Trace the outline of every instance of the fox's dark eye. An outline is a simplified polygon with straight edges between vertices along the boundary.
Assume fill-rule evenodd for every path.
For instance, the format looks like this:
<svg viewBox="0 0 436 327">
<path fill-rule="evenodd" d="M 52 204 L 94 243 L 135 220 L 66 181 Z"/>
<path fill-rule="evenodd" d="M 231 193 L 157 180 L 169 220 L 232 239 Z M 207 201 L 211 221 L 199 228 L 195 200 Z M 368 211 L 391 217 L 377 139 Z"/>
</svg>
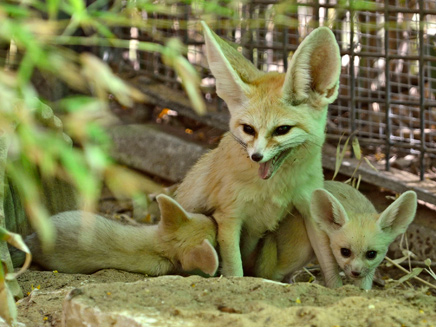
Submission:
<svg viewBox="0 0 436 327">
<path fill-rule="evenodd" d="M 255 135 L 255 131 L 254 128 L 249 125 L 245 124 L 243 126 L 243 130 L 246 134 L 251 135 Z"/>
<path fill-rule="evenodd" d="M 284 125 L 277 127 L 273 133 L 275 137 L 276 136 L 284 135 L 286 134 L 291 130 L 292 126 L 287 125 Z"/>
<path fill-rule="evenodd" d="M 377 255 L 377 252 L 373 250 L 369 251 L 367 251 L 366 254 L 366 258 L 370 260 L 374 259 Z"/>
<path fill-rule="evenodd" d="M 346 258 L 350 257 L 351 255 L 351 250 L 346 248 L 341 248 L 341 255 Z"/>
</svg>

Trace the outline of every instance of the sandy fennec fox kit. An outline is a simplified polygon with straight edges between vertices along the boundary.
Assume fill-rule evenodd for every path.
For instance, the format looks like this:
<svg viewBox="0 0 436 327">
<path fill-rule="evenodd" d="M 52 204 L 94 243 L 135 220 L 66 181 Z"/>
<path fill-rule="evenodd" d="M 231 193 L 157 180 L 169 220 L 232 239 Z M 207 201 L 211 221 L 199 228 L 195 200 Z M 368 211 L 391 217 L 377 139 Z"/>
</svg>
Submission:
<svg viewBox="0 0 436 327">
<path fill-rule="evenodd" d="M 408 190 L 399 197 L 382 212 L 378 213 L 370 201 L 362 194 L 350 185 L 332 181 L 326 181 L 324 185 L 325 189 L 318 189 L 314 191 L 311 201 L 312 216 L 315 221 L 328 237 L 330 246 L 325 251 L 331 253 L 332 263 L 338 273 L 339 268 L 343 270 L 347 277 L 351 278 L 355 285 L 363 289 L 371 289 L 375 271 L 384 258 L 389 246 L 397 236 L 405 232 L 407 228 L 414 218 L 417 205 L 416 193 Z M 300 215 L 295 211 L 283 220 L 276 231 L 267 234 L 260 244 L 255 263 L 253 275 L 276 280 L 283 280 L 285 276 L 296 271 L 313 259 L 313 253 L 308 239 L 304 231 L 304 225 Z"/>
<path fill-rule="evenodd" d="M 214 275 L 218 268 L 218 256 L 215 249 L 216 241 L 216 226 L 212 219 L 203 215 L 187 213 L 180 205 L 170 198 L 160 194 L 157 198 L 161 214 L 161 219 L 157 225 L 132 226 L 124 225 L 97 215 L 80 211 L 70 211 L 60 213 L 50 218 L 57 232 L 54 250 L 47 252 L 43 252 L 36 233 L 29 235 L 25 240 L 33 256 L 33 261 L 50 270 L 56 270 L 67 273 L 91 273 L 104 268 L 113 268 L 147 274 L 151 276 L 188 272 L 198 269 L 209 275 Z M 24 254 L 13 250 L 12 255 L 15 267 L 24 261 Z"/>
<path fill-rule="evenodd" d="M 218 225 L 218 240 L 222 264 L 221 273 L 226 276 L 243 276 L 242 259 L 248 257 L 266 231 L 274 230 L 281 219 L 295 207 L 305 218 L 309 234 L 317 256 L 321 253 L 319 249 L 329 244 L 317 244 L 318 235 L 322 234 L 317 225 L 310 223 L 309 203 L 312 192 L 323 185 L 323 176 L 321 162 L 321 151 L 325 136 L 325 128 L 328 104 L 336 100 L 341 66 L 339 48 L 332 31 L 325 27 L 317 28 L 304 39 L 290 60 L 286 74 L 274 72 L 263 73 L 231 46 L 220 38 L 203 23 L 206 53 L 210 69 L 216 79 L 217 94 L 226 102 L 230 112 L 230 131 L 224 135 L 218 147 L 202 157 L 188 173 L 176 192 L 176 200 L 188 211 L 214 215 Z M 324 271 L 325 267 L 321 257 L 320 263 Z"/>
</svg>

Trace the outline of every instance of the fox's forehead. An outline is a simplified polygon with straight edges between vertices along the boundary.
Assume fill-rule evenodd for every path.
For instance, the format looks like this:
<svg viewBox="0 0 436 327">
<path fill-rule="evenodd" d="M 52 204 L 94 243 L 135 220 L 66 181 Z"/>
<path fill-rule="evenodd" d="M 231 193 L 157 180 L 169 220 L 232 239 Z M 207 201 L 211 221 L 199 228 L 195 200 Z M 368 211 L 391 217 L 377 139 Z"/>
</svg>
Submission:
<svg viewBox="0 0 436 327">
<path fill-rule="evenodd" d="M 285 79 L 285 74 L 276 72 L 271 72 L 260 75 L 257 79 L 250 82 L 250 84 L 256 92 L 253 95 L 260 93 L 264 95 L 271 95 L 275 94 L 277 95 L 281 95 L 282 89 Z"/>
<path fill-rule="evenodd" d="M 282 106 L 282 91 L 285 78 L 285 75 L 281 73 L 273 73 L 275 72 L 262 75 L 257 79 L 250 83 L 251 91 L 248 95 L 249 101 L 251 106 L 255 105 L 264 107 L 266 109 L 270 107 Z"/>
<path fill-rule="evenodd" d="M 341 230 L 342 236 L 338 239 L 345 244 L 341 245 L 351 247 L 354 252 L 358 252 L 371 250 L 381 250 L 388 245 L 383 232 L 377 223 L 375 215 L 367 215 L 364 214 L 353 217 Z"/>
<path fill-rule="evenodd" d="M 351 213 L 347 212 L 349 219 L 347 223 L 343 226 L 343 230 L 352 235 L 373 235 L 381 231 L 379 226 L 377 223 L 377 214 L 357 213 Z"/>
<path fill-rule="evenodd" d="M 261 75 L 260 77 L 250 83 L 251 91 L 248 95 L 248 103 L 238 116 L 239 122 L 249 124 L 259 129 L 265 128 L 267 129 L 276 127 L 285 124 L 294 124 L 294 119 L 289 105 L 286 105 L 283 100 L 282 91 L 283 84 L 286 76 L 282 73 L 271 72 Z"/>
</svg>

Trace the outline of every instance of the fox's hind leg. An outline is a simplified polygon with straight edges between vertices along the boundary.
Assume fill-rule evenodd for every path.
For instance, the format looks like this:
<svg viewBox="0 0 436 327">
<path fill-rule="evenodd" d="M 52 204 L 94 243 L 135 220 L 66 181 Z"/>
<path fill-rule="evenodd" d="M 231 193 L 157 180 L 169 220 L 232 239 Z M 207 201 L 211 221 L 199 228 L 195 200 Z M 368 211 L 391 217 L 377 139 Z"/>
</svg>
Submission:
<svg viewBox="0 0 436 327">
<path fill-rule="evenodd" d="M 262 243 L 261 249 L 255 263 L 256 264 L 254 273 L 256 277 L 260 277 L 269 279 L 278 280 L 276 276 L 277 272 L 278 258 L 277 242 L 272 233 L 266 235 Z"/>
</svg>

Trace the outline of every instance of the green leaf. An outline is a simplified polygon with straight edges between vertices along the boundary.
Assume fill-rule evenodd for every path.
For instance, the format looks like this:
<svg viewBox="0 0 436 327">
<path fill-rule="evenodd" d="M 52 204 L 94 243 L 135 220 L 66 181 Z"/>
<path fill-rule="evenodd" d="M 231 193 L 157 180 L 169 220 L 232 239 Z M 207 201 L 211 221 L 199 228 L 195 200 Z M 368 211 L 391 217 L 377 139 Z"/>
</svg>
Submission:
<svg viewBox="0 0 436 327">
<path fill-rule="evenodd" d="M 76 112 L 83 110 L 93 110 L 92 108 L 99 110 L 102 105 L 101 101 L 94 97 L 86 96 L 71 96 L 61 99 L 58 103 L 58 105 L 61 110 L 67 113 L 71 113 Z"/>
<path fill-rule="evenodd" d="M 369 160 L 369 158 L 368 160 L 365 156 L 364 159 L 369 166 L 374 170 L 378 172 L 378 169 L 373 165 L 372 164 Z"/>
<path fill-rule="evenodd" d="M 360 145 L 357 137 L 353 137 L 352 144 L 353 152 L 355 156 L 358 160 L 360 160 L 362 156 Z"/>
<path fill-rule="evenodd" d="M 18 79 L 19 77 L 21 83 L 24 84 L 30 81 L 30 79 L 33 74 L 35 67 L 35 59 L 37 59 L 32 56 L 35 54 L 33 51 L 27 51 L 20 63 L 18 73 Z"/>
<path fill-rule="evenodd" d="M 97 30 L 99 34 L 106 38 L 111 39 L 116 37 L 116 35 L 110 30 L 108 26 L 106 26 L 97 21 L 94 21 L 93 24 L 94 26 Z"/>
<path fill-rule="evenodd" d="M 17 310 L 13 296 L 9 289 L 5 279 L 5 271 L 3 267 L 3 263 L 4 262 L 0 261 L 0 315 L 10 326 L 15 325 L 17 318 Z"/>
<path fill-rule="evenodd" d="M 69 2 L 72 6 L 73 11 L 74 9 L 74 14 L 79 14 L 85 11 L 86 9 L 86 4 L 85 0 L 69 0 Z"/>
<path fill-rule="evenodd" d="M 46 0 L 48 16 L 49 16 L 49 19 L 53 20 L 57 18 L 60 6 L 60 0 Z"/>
<path fill-rule="evenodd" d="M 361 181 L 361 175 L 359 174 L 358 176 L 357 183 L 355 187 L 358 191 L 359 190 Z"/>
<path fill-rule="evenodd" d="M 53 225 L 51 224 L 47 210 L 44 206 L 40 196 L 42 192 L 40 189 L 40 183 L 37 177 L 34 173 L 35 167 L 27 159 L 23 157 L 22 164 L 8 162 L 7 168 L 8 174 L 13 182 L 16 186 L 32 226 L 38 234 L 41 240 L 44 249 L 48 249 L 53 248 L 55 232 Z"/>
<path fill-rule="evenodd" d="M 204 100 L 199 88 L 200 84 L 200 79 L 197 72 L 185 57 L 183 57 L 181 53 L 184 48 L 180 41 L 180 40 L 173 38 L 167 42 L 167 48 L 163 55 L 164 63 L 173 68 L 181 79 L 182 83 L 195 111 L 200 115 L 206 113 L 206 108 Z"/>
<path fill-rule="evenodd" d="M 377 9 L 378 5 L 377 3 L 373 1 L 357 0 L 352 0 L 354 1 L 350 1 L 350 7 L 355 10 L 364 11 L 372 11 Z"/>
<path fill-rule="evenodd" d="M 29 249 L 22 239 L 21 235 L 7 231 L 7 230 L 1 227 L 0 228 L 0 240 L 5 241 L 11 245 L 26 253 L 26 257 L 25 262 L 23 266 L 18 272 L 14 273 L 10 273 L 5 276 L 7 281 L 8 280 L 15 279 L 15 278 L 26 270 L 27 270 L 30 265 L 32 257 Z"/>
<path fill-rule="evenodd" d="M 418 276 L 423 270 L 423 268 L 413 268 L 411 272 L 401 278 L 397 281 L 399 285 L 413 278 Z"/>
<path fill-rule="evenodd" d="M 106 169 L 106 168 L 110 163 L 109 157 L 107 155 L 103 150 L 101 147 L 89 144 L 85 146 L 84 151 L 88 164 L 92 170 L 101 172 Z"/>
<path fill-rule="evenodd" d="M 2 11 L 8 14 L 8 16 L 12 16 L 13 19 L 24 18 L 25 18 L 29 17 L 30 13 L 30 11 L 23 6 L 19 5 L 10 4 L 3 2 L 1 3 L 0 4 L 0 11 Z M 2 19 L 4 19 L 3 16 Z"/>
<path fill-rule="evenodd" d="M 336 177 L 339 172 L 341 166 L 348 146 L 348 142 L 349 142 L 351 136 L 349 136 L 346 140 L 344 145 L 342 151 L 340 150 L 340 146 L 343 135 L 342 135 L 339 140 L 338 142 L 336 155 L 335 170 L 332 180 Z"/>
</svg>

